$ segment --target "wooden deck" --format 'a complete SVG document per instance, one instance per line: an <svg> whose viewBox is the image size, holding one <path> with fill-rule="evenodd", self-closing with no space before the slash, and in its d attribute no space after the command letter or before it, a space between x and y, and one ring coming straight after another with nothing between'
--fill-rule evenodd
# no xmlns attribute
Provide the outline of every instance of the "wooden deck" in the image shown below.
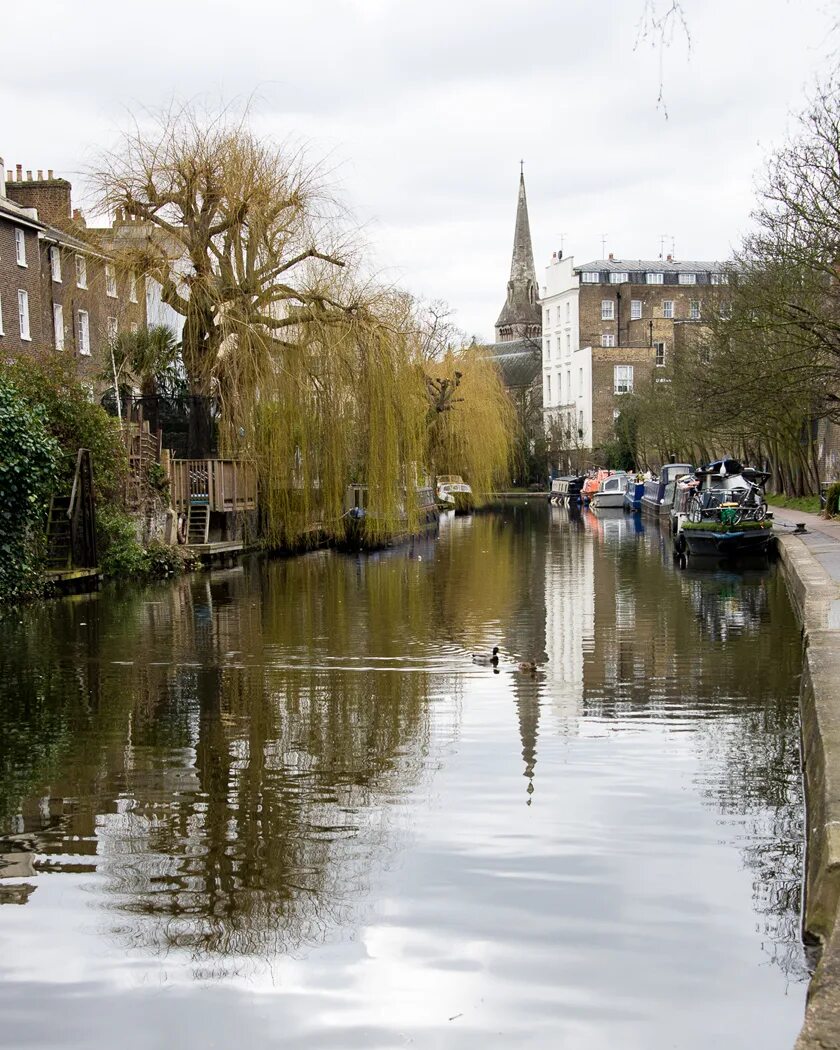
<svg viewBox="0 0 840 1050"><path fill-rule="evenodd" d="M100 567L87 567L83 568L54 568L46 570L45 575L47 582L53 585L60 591L70 593L78 591L93 590L98 588L101 581L102 573Z"/></svg>

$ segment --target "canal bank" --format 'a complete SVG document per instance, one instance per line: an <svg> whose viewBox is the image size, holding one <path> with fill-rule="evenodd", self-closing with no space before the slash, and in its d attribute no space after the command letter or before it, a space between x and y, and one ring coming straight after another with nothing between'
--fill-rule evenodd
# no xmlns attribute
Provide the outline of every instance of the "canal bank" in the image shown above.
<svg viewBox="0 0 840 1050"><path fill-rule="evenodd" d="M809 531L800 535L782 532L779 536L779 550L789 591L803 630L803 670L801 686L801 726L807 812L807 852L805 882L804 932L807 940L816 940L822 945L821 958L809 988L805 1019L795 1050L827 1050L840 1047L840 925L837 920L840 903L840 706L837 701L840 684L840 525L800 512L775 511L775 519L787 527L803 521Z"/></svg>

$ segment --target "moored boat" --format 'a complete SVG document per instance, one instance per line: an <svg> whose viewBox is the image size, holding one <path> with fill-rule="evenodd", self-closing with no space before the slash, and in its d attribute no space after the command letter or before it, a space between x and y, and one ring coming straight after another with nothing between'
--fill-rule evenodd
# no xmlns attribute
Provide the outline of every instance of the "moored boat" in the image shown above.
<svg viewBox="0 0 840 1050"><path fill-rule="evenodd" d="M598 488L590 497L590 505L594 508L614 508L619 509L623 507L625 495L630 480L625 472L611 474L602 480Z"/></svg>
<svg viewBox="0 0 840 1050"><path fill-rule="evenodd" d="M436 492L437 502L445 509L454 509L456 513L468 513L474 509L474 500L471 486L465 483L460 475L441 475L437 477Z"/></svg>
<svg viewBox="0 0 840 1050"><path fill-rule="evenodd" d="M585 475L570 475L556 478L552 481L549 499L554 503L578 503L581 499L582 488L586 479Z"/></svg>
<svg viewBox="0 0 840 1050"><path fill-rule="evenodd" d="M681 477L694 472L693 466L685 463L669 463L662 467L659 477L645 482L644 491L640 501L641 510L658 515L669 515L676 483Z"/></svg>
<svg viewBox="0 0 840 1050"><path fill-rule="evenodd" d="M712 522L697 524L686 522L680 534L683 539L688 553L694 556L730 557L766 553L773 539L772 527L767 523L746 522L730 526Z"/></svg>
<svg viewBox="0 0 840 1050"><path fill-rule="evenodd" d="M397 529L380 528L380 521L368 511L368 489L366 485L352 484L347 486L345 495L344 532L344 542L341 546L348 550L371 550L401 542L428 529L438 527L439 513L433 489L429 487L416 487L417 506L412 520L405 508L399 511Z"/></svg>
<svg viewBox="0 0 840 1050"><path fill-rule="evenodd" d="M628 480L627 486L624 497L623 506L626 512L634 512L639 510L641 505L641 499L644 492L644 482Z"/></svg>

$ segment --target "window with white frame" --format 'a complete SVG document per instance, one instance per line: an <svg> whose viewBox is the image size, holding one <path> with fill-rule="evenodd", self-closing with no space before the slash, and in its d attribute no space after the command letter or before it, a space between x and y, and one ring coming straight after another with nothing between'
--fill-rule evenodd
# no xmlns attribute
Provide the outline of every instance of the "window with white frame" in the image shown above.
<svg viewBox="0 0 840 1050"><path fill-rule="evenodd" d="M54 341L56 350L63 351L65 347L64 317L63 312L63 305L55 303L53 307Z"/></svg>
<svg viewBox="0 0 840 1050"><path fill-rule="evenodd" d="M696 284L696 274L692 273L680 272L678 276L678 282L682 285L692 285Z"/></svg>
<svg viewBox="0 0 840 1050"><path fill-rule="evenodd" d="M115 298L117 297L117 288L115 270L113 263L105 263L105 281L106 293L108 297Z"/></svg>
<svg viewBox="0 0 840 1050"><path fill-rule="evenodd" d="M28 293L24 290L18 290L19 327L21 340L30 341L31 339L30 327L29 304Z"/></svg>
<svg viewBox="0 0 840 1050"><path fill-rule="evenodd" d="M550 360L551 356L551 340L547 338L544 341L544 351L546 360Z"/></svg>
<svg viewBox="0 0 840 1050"><path fill-rule="evenodd" d="M565 305L565 319L568 324L571 319L570 315L571 311L571 304L568 300Z"/></svg>
<svg viewBox="0 0 840 1050"><path fill-rule="evenodd" d="M568 369L566 375L567 375L566 386L567 397L568 401L572 401L572 383L571 376L572 374L570 369Z"/></svg>
<svg viewBox="0 0 840 1050"><path fill-rule="evenodd" d="M655 363L656 367L663 367L665 364L665 355L666 345L664 341L657 341L653 344L655 351Z"/></svg>
<svg viewBox="0 0 840 1050"><path fill-rule="evenodd" d="M615 334L611 333L601 333L601 347L614 347L616 344Z"/></svg>
<svg viewBox="0 0 840 1050"><path fill-rule="evenodd" d="M584 389L583 388L584 384L583 377L583 368L579 368L578 397L583 396Z"/></svg>
<svg viewBox="0 0 840 1050"><path fill-rule="evenodd" d="M613 300L608 299L606 300L602 300L601 305L601 320L614 320L614 310L615 304Z"/></svg>
<svg viewBox="0 0 840 1050"><path fill-rule="evenodd" d="M76 284L78 288L87 288L87 266L85 257L80 255L76 255L75 258Z"/></svg>
<svg viewBox="0 0 840 1050"><path fill-rule="evenodd" d="M610 273L610 283L617 284L629 282L629 273L615 271Z"/></svg>
<svg viewBox="0 0 840 1050"><path fill-rule="evenodd" d="M711 273L711 285L723 285L728 284L728 275L725 273Z"/></svg>
<svg viewBox="0 0 840 1050"><path fill-rule="evenodd" d="M552 378L550 374L546 376L546 403L551 405L552 401Z"/></svg>
<svg viewBox="0 0 840 1050"><path fill-rule="evenodd" d="M647 284L656 285L660 285L664 283L664 273L648 272L646 276Z"/></svg>
<svg viewBox="0 0 840 1050"><path fill-rule="evenodd" d="M663 300L662 307L662 314L663 318L670 319L674 318L674 301L670 300Z"/></svg>
<svg viewBox="0 0 840 1050"><path fill-rule="evenodd" d="M642 301L638 300L631 300L631 320L637 320L642 318Z"/></svg>
<svg viewBox="0 0 840 1050"><path fill-rule="evenodd" d="M128 278L129 297L129 301L133 303L138 303L137 290L137 280L135 271L130 271Z"/></svg>
<svg viewBox="0 0 840 1050"><path fill-rule="evenodd" d="M700 308L700 300L690 300L689 307L689 318L692 320L699 320L701 315Z"/></svg>
<svg viewBox="0 0 840 1050"><path fill-rule="evenodd" d="M49 258L50 262L51 278L53 282L62 283L61 258L59 247L54 245L49 248Z"/></svg>
<svg viewBox="0 0 840 1050"><path fill-rule="evenodd" d="M15 247L16 259L18 266L27 267L26 256L26 249L25 234L22 228L15 228Z"/></svg>
<svg viewBox="0 0 840 1050"><path fill-rule="evenodd" d="M0 336L4 335L3 319L2 304L2 297L0 297Z"/></svg>
<svg viewBox="0 0 840 1050"><path fill-rule="evenodd" d="M566 332L566 349L567 355L571 353L571 334Z"/></svg>
<svg viewBox="0 0 840 1050"><path fill-rule="evenodd" d="M600 283L600 273L597 271L585 271L581 273L581 281L584 283Z"/></svg>
<svg viewBox="0 0 840 1050"><path fill-rule="evenodd" d="M135 335L139 330L139 323L136 321L132 321L130 324L130 332Z"/></svg>
<svg viewBox="0 0 840 1050"><path fill-rule="evenodd" d="M90 343L90 332L89 315L87 311L79 310L77 315L78 329L78 351L80 355L89 356L91 352Z"/></svg>
<svg viewBox="0 0 840 1050"><path fill-rule="evenodd" d="M584 414L581 409L578 416L578 436L583 438L584 420Z"/></svg>
<svg viewBox="0 0 840 1050"><path fill-rule="evenodd" d="M614 365L614 394L620 394L631 393L633 389L633 375L634 369L632 365Z"/></svg>
<svg viewBox="0 0 840 1050"><path fill-rule="evenodd" d="M118 333L118 322L117 318L113 316L109 316L107 319L107 333L109 342L113 342L116 340Z"/></svg>
<svg viewBox="0 0 840 1050"><path fill-rule="evenodd" d="M545 324L547 327L550 326L551 320L551 308L546 306L545 315Z"/></svg>

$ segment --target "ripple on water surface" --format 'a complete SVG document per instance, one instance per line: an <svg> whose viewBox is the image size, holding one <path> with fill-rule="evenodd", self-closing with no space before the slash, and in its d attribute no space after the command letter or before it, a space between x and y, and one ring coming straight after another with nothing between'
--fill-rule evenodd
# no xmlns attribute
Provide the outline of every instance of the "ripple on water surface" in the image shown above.
<svg viewBox="0 0 840 1050"><path fill-rule="evenodd" d="M4 951L0 960L0 1046L14 1048L160 1047L477 1048L788 1048L801 1021L807 975L798 935L802 828L797 712L800 640L781 580L772 568L743 574L673 565L664 535L630 517L601 518L533 505L469 519L445 519L438 536L367 558L321 553L195 577L147 590L106 591L88 601L55 603L8 618L0 641L0 894ZM503 649L498 668L472 663L496 643Z"/></svg>

